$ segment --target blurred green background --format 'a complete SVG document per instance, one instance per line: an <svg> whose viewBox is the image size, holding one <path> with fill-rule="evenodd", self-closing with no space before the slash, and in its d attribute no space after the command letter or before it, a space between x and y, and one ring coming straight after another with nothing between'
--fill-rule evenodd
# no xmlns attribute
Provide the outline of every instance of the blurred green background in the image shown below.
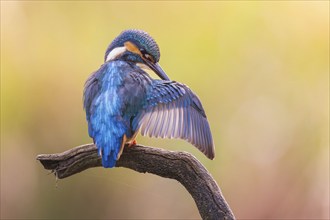
<svg viewBox="0 0 330 220"><path fill-rule="evenodd" d="M91 142L88 133L82 103L83 85L88 76L102 64L106 47L122 30L130 28L142 29L150 33L160 45L162 57L160 63L171 79L187 84L200 97L208 116L216 147L216 157L214 161L209 160L191 145L183 141L154 139L138 137L138 143L173 150L184 150L192 153L206 166L220 186L236 217L240 219L300 219L329 219L329 1L307 1L163 2L23 1L1 1L1 219L109 219L114 218L165 219L191 219L200 218L192 198L178 182L149 174L140 174L124 168L110 169L91 169L56 183L53 175L49 175L35 159L37 154L61 152L78 145Z"/></svg>

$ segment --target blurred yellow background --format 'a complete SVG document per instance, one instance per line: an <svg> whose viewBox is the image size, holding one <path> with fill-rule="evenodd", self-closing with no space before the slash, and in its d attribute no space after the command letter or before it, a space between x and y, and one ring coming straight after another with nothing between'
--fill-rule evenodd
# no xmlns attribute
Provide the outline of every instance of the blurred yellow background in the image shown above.
<svg viewBox="0 0 330 220"><path fill-rule="evenodd" d="M192 198L178 182L149 174L140 174L124 168L108 169L91 169L56 183L53 175L49 175L35 159L37 154L61 152L78 145L91 142L88 133L82 103L83 85L88 76L102 64L105 51L109 43L124 29L137 28L149 32L157 41L161 49L161 59L160 63L171 79L187 84L201 99L210 123L216 147L216 158L212 162L191 145L183 141L154 139L138 137L138 143L173 150L183 150L193 153L213 175L237 218L242 219L300 219L329 219L329 1L277 1L162 2L22 1L1 1L1 218L28 219L96 219L127 218L152 219L191 219L200 218Z"/></svg>

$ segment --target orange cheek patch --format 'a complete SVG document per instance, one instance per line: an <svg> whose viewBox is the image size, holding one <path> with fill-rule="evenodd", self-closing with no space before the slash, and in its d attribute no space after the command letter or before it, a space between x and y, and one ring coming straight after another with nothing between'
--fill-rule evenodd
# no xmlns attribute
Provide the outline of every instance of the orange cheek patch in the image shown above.
<svg viewBox="0 0 330 220"><path fill-rule="evenodd" d="M128 51L138 54L142 57L142 55L140 51L136 45L129 41L125 42L124 44Z"/></svg>

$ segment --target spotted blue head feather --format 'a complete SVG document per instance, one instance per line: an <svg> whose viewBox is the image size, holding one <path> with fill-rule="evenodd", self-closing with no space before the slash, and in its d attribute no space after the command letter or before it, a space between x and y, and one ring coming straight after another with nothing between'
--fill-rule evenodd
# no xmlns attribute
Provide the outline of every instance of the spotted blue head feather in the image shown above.
<svg viewBox="0 0 330 220"><path fill-rule="evenodd" d="M118 47L123 47L125 42L129 41L133 43L141 49L152 56L155 62L158 62L160 58L160 51L158 46L156 42L148 33L141 30L134 29L130 29L124 31L112 41L112 42L108 47L105 54L105 60L110 52L115 48Z"/></svg>

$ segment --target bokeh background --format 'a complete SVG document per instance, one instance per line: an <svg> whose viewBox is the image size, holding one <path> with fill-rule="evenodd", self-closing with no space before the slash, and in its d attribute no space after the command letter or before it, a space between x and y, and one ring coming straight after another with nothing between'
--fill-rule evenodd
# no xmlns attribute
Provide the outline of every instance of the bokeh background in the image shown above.
<svg viewBox="0 0 330 220"><path fill-rule="evenodd" d="M166 140L138 137L138 143L173 150L183 150L194 154L214 176L237 219L329 219L329 1L266 1L172 2L16 1L1 1L1 219L126 219L130 218L147 219L195 219L200 217L192 198L178 182L149 174L140 174L124 168L110 169L95 168L57 182L53 175L49 175L35 159L37 154L60 152L91 141L88 135L82 104L83 85L88 76L102 64L105 50L109 43L124 29L137 28L147 31L154 37L160 46L162 55L160 63L171 79L187 84L201 99L208 116L216 147L216 158L212 162L188 143L178 140Z"/></svg>

